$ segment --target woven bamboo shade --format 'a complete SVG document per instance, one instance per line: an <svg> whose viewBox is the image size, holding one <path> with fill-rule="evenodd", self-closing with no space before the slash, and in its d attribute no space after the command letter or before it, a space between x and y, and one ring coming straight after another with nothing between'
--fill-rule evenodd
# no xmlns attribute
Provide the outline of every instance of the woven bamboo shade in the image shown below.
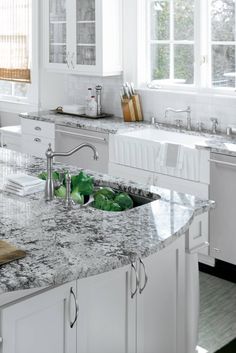
<svg viewBox="0 0 236 353"><path fill-rule="evenodd" d="M30 65L30 50L31 34L30 30L31 26L31 0L0 0L0 80L4 80L22 82L31 82Z"/></svg>

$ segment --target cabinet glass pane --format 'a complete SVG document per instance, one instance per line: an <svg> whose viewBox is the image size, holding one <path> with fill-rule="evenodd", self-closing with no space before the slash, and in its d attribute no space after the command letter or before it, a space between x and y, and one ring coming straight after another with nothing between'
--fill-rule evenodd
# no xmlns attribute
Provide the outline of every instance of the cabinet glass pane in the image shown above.
<svg viewBox="0 0 236 353"><path fill-rule="evenodd" d="M55 21L66 21L66 0L50 0L49 6L50 10L50 22Z"/></svg>
<svg viewBox="0 0 236 353"><path fill-rule="evenodd" d="M95 44L95 23L78 23L77 26L77 44Z"/></svg>
<svg viewBox="0 0 236 353"><path fill-rule="evenodd" d="M80 65L96 65L96 47L94 46L79 46L78 44L77 49L77 64Z"/></svg>
<svg viewBox="0 0 236 353"><path fill-rule="evenodd" d="M52 23L54 24L50 24L50 43L56 43L65 44L66 42L66 23Z"/></svg>
<svg viewBox="0 0 236 353"><path fill-rule="evenodd" d="M49 62L52 63L60 63L65 64L66 62L66 45L50 45Z"/></svg>
<svg viewBox="0 0 236 353"><path fill-rule="evenodd" d="M77 0L77 21L95 21L95 0Z"/></svg>

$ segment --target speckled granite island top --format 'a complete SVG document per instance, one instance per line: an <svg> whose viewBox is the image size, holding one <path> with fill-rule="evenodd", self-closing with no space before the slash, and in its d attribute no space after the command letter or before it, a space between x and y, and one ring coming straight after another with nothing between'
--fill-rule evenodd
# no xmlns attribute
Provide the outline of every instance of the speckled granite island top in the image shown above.
<svg viewBox="0 0 236 353"><path fill-rule="evenodd" d="M96 184L101 185L119 186L123 190L151 197L153 202L125 212L117 213L100 211L92 208L80 208L76 206L71 210L65 209L63 201L57 199L50 203L45 203L43 192L23 198L11 195L2 190L7 176L12 173L26 172L31 175L36 175L46 168L46 161L4 149L0 149L0 238L28 251L25 258L0 267L0 293L10 291L56 285L77 279L98 274L129 264L131 258L139 256L145 257L160 250L185 233L193 219L194 215L203 213L213 207L213 203L209 201L202 201L191 196L153 187L150 189L134 183L126 183L121 179L93 173ZM61 164L55 164L56 169L69 169ZM78 168L70 168L72 174L78 172ZM157 200L159 194L161 199Z"/></svg>

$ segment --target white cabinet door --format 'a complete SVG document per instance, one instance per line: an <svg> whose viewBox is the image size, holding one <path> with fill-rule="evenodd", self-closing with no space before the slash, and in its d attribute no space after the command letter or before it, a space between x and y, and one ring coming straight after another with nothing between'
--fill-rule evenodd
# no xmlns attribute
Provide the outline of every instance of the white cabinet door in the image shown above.
<svg viewBox="0 0 236 353"><path fill-rule="evenodd" d="M96 276L83 279L78 281L78 287L77 291L79 306L79 314L77 326L77 353L126 353L127 329L127 317L126 313L127 303L126 299L127 297L127 268L122 268Z"/></svg>
<svg viewBox="0 0 236 353"><path fill-rule="evenodd" d="M184 236L181 239L159 252L142 260L144 265L139 264L140 269L139 274L140 288L144 287L145 281L145 270L148 277L146 285L142 292L137 294L137 353L185 353L184 327L185 323L185 255Z"/></svg>
<svg viewBox="0 0 236 353"><path fill-rule="evenodd" d="M122 0L43 0L43 7L44 49L44 59L46 67L55 71L78 74L102 76L117 75L121 74L122 70L121 20L122 6Z"/></svg>
<svg viewBox="0 0 236 353"><path fill-rule="evenodd" d="M70 324L73 320L75 316L75 305L72 293L70 293L71 289L76 293L76 282L67 284L34 296L11 305L1 308L0 313L1 320L0 335L3 341L0 346L0 353L76 353L76 324L71 329Z"/></svg>

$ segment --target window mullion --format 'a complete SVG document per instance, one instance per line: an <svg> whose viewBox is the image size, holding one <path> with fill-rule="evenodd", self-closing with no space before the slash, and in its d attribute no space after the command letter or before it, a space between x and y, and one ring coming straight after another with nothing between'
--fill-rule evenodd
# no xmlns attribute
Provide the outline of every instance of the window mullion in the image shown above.
<svg viewBox="0 0 236 353"><path fill-rule="evenodd" d="M170 80L173 81L174 79L174 0L170 0Z"/></svg>
<svg viewBox="0 0 236 353"><path fill-rule="evenodd" d="M201 75L201 60L202 56L201 47L201 40L200 36L201 30L201 6L200 1L202 0L195 0L195 4L194 25L194 59L195 64L194 67L194 81L195 85L197 88L201 87L202 82Z"/></svg>

